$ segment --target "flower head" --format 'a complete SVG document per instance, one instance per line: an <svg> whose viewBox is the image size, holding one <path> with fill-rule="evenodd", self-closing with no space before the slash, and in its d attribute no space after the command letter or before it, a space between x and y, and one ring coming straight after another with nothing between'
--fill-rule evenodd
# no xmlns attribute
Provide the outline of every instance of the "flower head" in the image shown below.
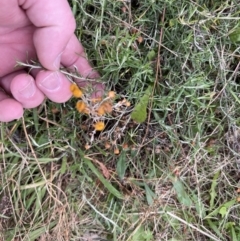
<svg viewBox="0 0 240 241"><path fill-rule="evenodd" d="M97 113L100 117L101 116L107 113L108 114L112 112L112 104L110 102L106 101L100 105L97 111Z"/></svg>
<svg viewBox="0 0 240 241"><path fill-rule="evenodd" d="M93 103L97 103L101 101L103 99L101 97L97 97L95 98L91 98L91 100Z"/></svg>
<svg viewBox="0 0 240 241"><path fill-rule="evenodd" d="M105 125L103 121L99 121L95 123L94 126L95 130L98 131L102 131L105 127Z"/></svg>
<svg viewBox="0 0 240 241"><path fill-rule="evenodd" d="M88 113L88 109L86 103L85 103L82 101L78 101L76 105L76 109L81 113L89 114Z"/></svg>
<svg viewBox="0 0 240 241"><path fill-rule="evenodd" d="M114 99L116 95L117 94L113 91L109 91L108 93L108 97L112 99Z"/></svg>
<svg viewBox="0 0 240 241"><path fill-rule="evenodd" d="M75 84L74 83L70 85L70 91L72 92L73 96L77 98L81 98L83 94L83 93L79 87Z"/></svg>
<svg viewBox="0 0 240 241"><path fill-rule="evenodd" d="M97 112L98 115L101 116L105 114L106 113L105 110L104 106L101 105L98 109Z"/></svg>

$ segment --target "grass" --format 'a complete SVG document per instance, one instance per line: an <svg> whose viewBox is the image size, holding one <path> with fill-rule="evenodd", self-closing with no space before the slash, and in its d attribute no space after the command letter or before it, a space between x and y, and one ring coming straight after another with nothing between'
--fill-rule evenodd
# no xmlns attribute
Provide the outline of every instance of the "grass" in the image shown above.
<svg viewBox="0 0 240 241"><path fill-rule="evenodd" d="M236 0L225 1L149 0L116 1L74 0L70 2L77 21L76 33L86 49L89 58L100 72L107 89L116 91L120 99L124 97L132 103L132 107L122 112L123 116L108 117L106 129L96 137L87 151L85 145L90 142L92 120L81 115L75 109L76 98L64 104L58 104L47 101L34 110L27 110L23 118L15 122L0 124L1 131L0 148L1 157L0 166L0 240L101 240L138 241L169 240L173 241L192 240L240 240L239 179L239 140L240 106L239 93L240 89L239 68L239 16L240 8ZM131 108L140 105L136 114L145 117L144 109L147 102L146 121L138 124L129 119ZM149 86L151 95L143 100ZM121 151L118 155L113 153L116 147ZM105 145L106 140L111 144L109 149Z"/></svg>

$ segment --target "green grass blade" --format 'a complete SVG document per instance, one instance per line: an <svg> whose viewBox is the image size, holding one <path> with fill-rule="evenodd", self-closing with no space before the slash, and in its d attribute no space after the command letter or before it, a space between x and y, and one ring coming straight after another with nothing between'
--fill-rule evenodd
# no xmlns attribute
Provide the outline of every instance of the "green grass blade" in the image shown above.
<svg viewBox="0 0 240 241"><path fill-rule="evenodd" d="M145 182L144 184L145 190L147 202L148 202L148 205L152 205L154 201L154 198L157 196L155 194Z"/></svg>
<svg viewBox="0 0 240 241"><path fill-rule="evenodd" d="M50 225L39 228L29 233L27 238L24 239L24 241L34 241L40 237L42 235L47 232L49 232L50 229L55 226L57 222L54 222L50 223Z"/></svg>
<svg viewBox="0 0 240 241"><path fill-rule="evenodd" d="M218 237L223 238L223 237L220 230L219 229L216 225L214 221L213 223L209 218L207 221L207 222L209 226L218 236Z"/></svg>
<svg viewBox="0 0 240 241"><path fill-rule="evenodd" d="M92 163L89 159L85 158L83 158L84 161L91 170L98 178L103 184L108 191L116 197L120 199L123 199L123 197L121 193L114 187L113 186L110 182L103 177L103 176Z"/></svg>
<svg viewBox="0 0 240 241"><path fill-rule="evenodd" d="M213 217L223 212L224 209L225 211L225 215L229 208L230 208L236 203L236 199L233 199L221 205L214 210L205 217L208 218Z"/></svg>
<svg viewBox="0 0 240 241"><path fill-rule="evenodd" d="M177 194L177 197L180 203L186 206L190 207L192 205L192 201L191 199L185 190L185 187L183 183L177 178L171 178L172 180L173 186Z"/></svg>
<svg viewBox="0 0 240 241"><path fill-rule="evenodd" d="M127 167L126 158L126 152L124 151L122 151L117 162L117 165L116 170L118 175L121 180L124 178Z"/></svg>
<svg viewBox="0 0 240 241"><path fill-rule="evenodd" d="M214 176L212 182L210 192L210 198L211 196L210 203L210 210L212 210L214 206L214 202L217 195L216 190L215 190L217 186L217 181L220 174L220 171L218 171Z"/></svg>

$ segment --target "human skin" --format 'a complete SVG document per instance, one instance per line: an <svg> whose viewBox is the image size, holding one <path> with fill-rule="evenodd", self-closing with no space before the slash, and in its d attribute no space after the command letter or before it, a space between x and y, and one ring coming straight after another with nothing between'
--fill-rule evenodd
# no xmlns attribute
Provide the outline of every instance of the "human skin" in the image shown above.
<svg viewBox="0 0 240 241"><path fill-rule="evenodd" d="M22 117L25 108L34 108L41 104L46 97L55 102L61 103L67 101L71 96L70 87L70 82L59 70L60 65L65 67L77 69L81 76L85 78L98 78L99 76L97 72L93 70L86 58L83 47L74 34L76 23L67 0L0 0L0 98L0 122L8 122ZM38 60L44 68L29 74L28 70L21 68L16 68L16 61L27 63L33 60ZM101 89L103 87L97 86Z"/></svg>

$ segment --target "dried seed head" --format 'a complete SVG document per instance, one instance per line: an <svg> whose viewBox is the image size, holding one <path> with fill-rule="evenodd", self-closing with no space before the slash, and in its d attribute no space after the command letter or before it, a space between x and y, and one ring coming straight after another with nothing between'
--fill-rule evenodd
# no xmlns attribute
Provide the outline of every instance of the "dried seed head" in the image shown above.
<svg viewBox="0 0 240 241"><path fill-rule="evenodd" d="M52 113L55 114L59 113L59 109L56 107L55 107L51 109Z"/></svg>
<svg viewBox="0 0 240 241"><path fill-rule="evenodd" d="M118 155L120 152L121 151L117 148L114 149L114 154Z"/></svg>
<svg viewBox="0 0 240 241"><path fill-rule="evenodd" d="M105 110L104 106L101 105L98 109L97 112L98 115L101 116L105 114L106 113Z"/></svg>
<svg viewBox="0 0 240 241"><path fill-rule="evenodd" d="M107 113L111 113L112 111L112 105L109 101L105 101L105 102L101 104L97 111L98 115L101 116Z"/></svg>
<svg viewBox="0 0 240 241"><path fill-rule="evenodd" d="M112 99L114 99L116 95L117 94L113 91L109 91L108 93L108 97Z"/></svg>
<svg viewBox="0 0 240 241"><path fill-rule="evenodd" d="M137 39L138 43L142 43L144 40L145 39L141 36L140 35Z"/></svg>
<svg viewBox="0 0 240 241"><path fill-rule="evenodd" d="M131 104L128 100L124 98L121 102L121 104L127 107L129 107Z"/></svg>
<svg viewBox="0 0 240 241"><path fill-rule="evenodd" d="M93 98L90 100L94 103L97 103L103 100L101 99L103 98L99 97L97 98Z"/></svg>
<svg viewBox="0 0 240 241"><path fill-rule="evenodd" d="M87 111L87 107L86 103L85 103L82 101L78 101L76 104L76 109L81 113L86 113Z"/></svg>
<svg viewBox="0 0 240 241"><path fill-rule="evenodd" d="M80 128L85 131L89 130L88 129L88 126L86 125L80 125Z"/></svg>
<svg viewBox="0 0 240 241"><path fill-rule="evenodd" d="M105 148L108 149L111 147L110 143L108 142L105 143Z"/></svg>
<svg viewBox="0 0 240 241"><path fill-rule="evenodd" d="M128 101L126 101L125 106L127 107L131 106L131 103Z"/></svg>
<svg viewBox="0 0 240 241"><path fill-rule="evenodd" d="M105 102L102 104L104 107L105 112L107 113L111 113L112 111L112 104L111 103L107 101L108 102Z"/></svg>
<svg viewBox="0 0 240 241"><path fill-rule="evenodd" d="M91 148L91 147L87 142L85 145L85 149L87 150Z"/></svg>
<svg viewBox="0 0 240 241"><path fill-rule="evenodd" d="M123 13L126 13L127 9L126 7L122 7L121 9Z"/></svg>
<svg viewBox="0 0 240 241"><path fill-rule="evenodd" d="M127 149L129 148L128 144L126 143L125 142L122 146L122 148L126 150Z"/></svg>

